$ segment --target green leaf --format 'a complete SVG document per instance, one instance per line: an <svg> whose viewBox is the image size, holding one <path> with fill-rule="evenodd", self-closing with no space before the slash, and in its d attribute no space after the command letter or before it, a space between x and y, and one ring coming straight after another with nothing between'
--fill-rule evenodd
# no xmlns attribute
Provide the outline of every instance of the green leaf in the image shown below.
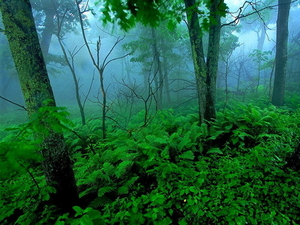
<svg viewBox="0 0 300 225"><path fill-rule="evenodd" d="M120 187L117 189L117 191L119 195L126 194L128 193L128 187L124 186Z"/></svg>
<svg viewBox="0 0 300 225"><path fill-rule="evenodd" d="M181 155L178 157L180 158L193 160L194 158L194 153L192 151L188 151L186 152L185 152Z"/></svg>
<svg viewBox="0 0 300 225"><path fill-rule="evenodd" d="M207 153L208 154L223 154L223 152L218 148L212 148L208 150Z"/></svg>
<svg viewBox="0 0 300 225"><path fill-rule="evenodd" d="M188 225L188 224L185 218L183 218L183 219L179 221L179 225Z"/></svg>
<svg viewBox="0 0 300 225"><path fill-rule="evenodd" d="M101 218L101 213L97 210L94 209L90 207L86 208L88 209L85 209L86 214L88 215L91 220L95 220Z"/></svg>
<svg viewBox="0 0 300 225"><path fill-rule="evenodd" d="M170 159L169 148L167 145L162 152L160 153L162 154L160 154L163 159Z"/></svg>
<svg viewBox="0 0 300 225"><path fill-rule="evenodd" d="M129 161L128 160L121 162L117 167L115 173L116 177L118 178L122 177L133 164L133 161Z"/></svg>
<svg viewBox="0 0 300 225"><path fill-rule="evenodd" d="M235 221L237 225L245 225L246 223L246 218L243 216L239 216L235 218Z"/></svg>
<svg viewBox="0 0 300 225"><path fill-rule="evenodd" d="M157 213L153 213L152 215L152 219L155 220L157 219Z"/></svg>
<svg viewBox="0 0 300 225"><path fill-rule="evenodd" d="M136 213L138 212L138 208L139 207L135 206L132 208L133 213L137 214Z"/></svg>
<svg viewBox="0 0 300 225"><path fill-rule="evenodd" d="M191 141L188 134L186 134L181 140L179 144L178 143L178 147L179 151L182 151L183 149L188 147L188 145L187 147L188 143L192 142Z"/></svg>
<svg viewBox="0 0 300 225"><path fill-rule="evenodd" d="M82 208L78 206L74 206L73 208L75 211L76 212L75 217L78 216L83 215L84 211L85 210L81 209Z"/></svg>
<svg viewBox="0 0 300 225"><path fill-rule="evenodd" d="M104 195L105 193L113 191L115 188L110 186L106 186L108 187L103 187L98 190L98 197L100 197Z"/></svg>
<svg viewBox="0 0 300 225"><path fill-rule="evenodd" d="M146 138L149 142L154 143L163 144L167 144L168 142L169 141L165 138L156 137L155 135L147 135Z"/></svg>
<svg viewBox="0 0 300 225"><path fill-rule="evenodd" d="M88 215L84 215L84 216L80 218L80 224L83 225L94 225L93 221L92 221Z"/></svg>

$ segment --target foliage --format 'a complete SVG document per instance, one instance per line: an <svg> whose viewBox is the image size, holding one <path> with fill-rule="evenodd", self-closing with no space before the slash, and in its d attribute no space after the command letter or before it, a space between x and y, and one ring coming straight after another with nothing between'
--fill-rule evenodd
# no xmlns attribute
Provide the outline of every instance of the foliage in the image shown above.
<svg viewBox="0 0 300 225"><path fill-rule="evenodd" d="M50 207L39 213L44 219L36 222L37 215L28 219L38 224L52 223L57 225L64 224L250 224L299 224L299 173L285 168L286 160L299 140L300 130L299 111L291 112L273 107L262 108L250 105L231 108L219 113L215 121L207 125L197 125L197 114L175 115L173 110L159 111L148 126L140 127L137 119L136 128L128 132L114 128L109 133L106 141L101 140L97 134L99 123L93 121L82 129L68 126L67 132L76 131L68 135L68 140L74 140L72 147L76 149L76 141L83 135L92 136L96 143L92 143L94 152L87 150L82 154L77 151L72 156L82 205L73 207L74 213L58 215ZM19 186L15 190L7 179L6 184L11 192L19 190ZM2 218L7 217L13 213L7 209ZM8 195L9 200L19 202ZM23 200L15 208L21 207ZM30 196L22 195L24 200ZM39 177L38 183L43 184ZM27 175L23 173L20 178Z"/></svg>
<svg viewBox="0 0 300 225"><path fill-rule="evenodd" d="M149 25L153 27L157 26L163 21L168 21L167 27L170 29L174 29L178 23L181 23L184 17L185 10L194 10L192 9L186 9L184 6L184 1L179 0L173 1L164 1L160 0L156 1L132 0L125 1L119 0L109 1L97 0L96 5L102 4L102 8L101 11L103 15L102 20L105 23L111 22L109 23L117 22L123 30L127 31L131 28L138 22L142 23L144 25ZM218 11L210 13L208 9L211 7L211 1L202 0L195 3L195 9L197 6L197 10L200 16L201 28L204 30L208 30L210 23L214 23L212 14L219 13L223 18L225 15L228 7L224 2L220 3L218 7Z"/></svg>
<svg viewBox="0 0 300 225"><path fill-rule="evenodd" d="M293 172L286 172L283 168L287 154L293 150L293 140L299 138L299 123L285 111L274 108L261 109L251 106L245 107L219 114L218 118L210 127L197 125L196 115L174 117L172 110L160 112L148 127L133 132L131 136L121 131L111 134L108 142L99 147L97 155L89 155L90 158L79 159L76 168L80 187L86 187L80 196L86 196L92 193L97 193L89 206L99 210L100 214L94 211L95 219L101 220L101 224L131 224L172 224L177 222L181 224L191 224L195 223L212 224L230 223L235 224L267 224L271 222L281 224L289 224L297 220L299 206L297 198L299 194L298 175ZM74 222L88 217L83 209L77 209L83 212L80 217L73 219L65 216L58 221L70 221Z"/></svg>
<svg viewBox="0 0 300 225"><path fill-rule="evenodd" d="M17 224L28 224L37 223L36 218L34 213L39 210L41 203L49 200L49 194L55 192L52 188L47 186L41 171L40 165L43 159L39 153L41 141L41 135L45 136L49 134L50 129L62 132L62 129L72 125L72 122L67 119L68 114L63 107L56 107L44 106L39 109L37 113L32 116L30 121L17 127L6 129L12 133L0 142L0 164L1 168L0 177L1 181L0 184L0 204L2 205L0 213L0 221L5 224L10 224L10 217L14 218L17 214L23 215L18 218ZM43 105L47 105L50 101L45 101ZM50 215L48 210L45 216Z"/></svg>
<svg viewBox="0 0 300 225"><path fill-rule="evenodd" d="M101 3L103 4L102 12L103 14L103 21L104 23L117 21L120 26L125 30L128 30L135 25L135 17L139 21L144 24L149 24L153 26L157 25L163 15L159 12L158 7L161 1L142 1L144 0L126 1L116 0L111 2L107 1L97 1L96 4L97 5Z"/></svg>
<svg viewBox="0 0 300 225"><path fill-rule="evenodd" d="M254 62L258 63L259 65L259 70L265 69L269 67L272 67L272 63L274 60L275 59L270 59L270 55L272 55L272 51L262 51L258 49L254 49L250 56Z"/></svg>
<svg viewBox="0 0 300 225"><path fill-rule="evenodd" d="M287 109L291 110L295 110L299 109L300 103L300 98L299 94L294 92L295 93L291 92L287 92L286 95L285 101L285 105L287 108Z"/></svg>
<svg viewBox="0 0 300 225"><path fill-rule="evenodd" d="M56 0L51 2L44 0L31 0L31 4L33 8L33 12L37 26L37 31L41 34L44 28L50 25L49 24L45 24L46 20L45 19L46 16L53 16L53 23L54 27L47 29L52 29L51 32L56 33L58 29L61 29L61 36L71 32L76 32L76 27L78 22L78 18L76 15L77 10L73 0ZM67 21L63 23L61 28L57 27L59 24L59 20ZM89 25L88 20L86 19L84 21L85 25ZM85 15L82 16L86 18Z"/></svg>

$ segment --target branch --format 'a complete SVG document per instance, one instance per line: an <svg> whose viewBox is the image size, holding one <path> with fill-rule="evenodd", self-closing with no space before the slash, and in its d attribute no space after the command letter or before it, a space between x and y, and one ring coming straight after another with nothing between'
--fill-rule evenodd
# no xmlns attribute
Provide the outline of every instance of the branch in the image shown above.
<svg viewBox="0 0 300 225"><path fill-rule="evenodd" d="M26 107L12 101L8 99L1 96L0 97L0 98L10 103L20 107L26 111L27 111Z"/></svg>
<svg viewBox="0 0 300 225"><path fill-rule="evenodd" d="M257 9L253 6L255 3L249 1L245 1L241 7L239 7L239 8L236 12L232 13L230 13L235 19L232 21L228 23L222 24L221 27L230 25L235 24L242 18L244 18L252 15L257 13L258 14L262 11L266 10L267 9L271 9L278 6L279 5L275 5L267 6L261 9ZM242 13L244 9L246 6L246 4L251 5L254 11L244 15ZM239 13L238 14L237 16L233 16L234 13ZM260 14L259 17L261 18ZM297 0L293 0L295 1Z"/></svg>
<svg viewBox="0 0 300 225"><path fill-rule="evenodd" d="M131 53L126 53L128 54L118 57L114 58L108 61L103 67L103 69L111 62L117 60L127 57L127 56L133 54Z"/></svg>
<svg viewBox="0 0 300 225"><path fill-rule="evenodd" d="M124 40L125 36L121 37L123 38L118 37L116 41L112 47L111 48L109 52L106 56L103 61L103 64L101 64L105 67L108 63L106 63L107 58L108 58L113 51L114 49L117 45L117 44L123 40Z"/></svg>

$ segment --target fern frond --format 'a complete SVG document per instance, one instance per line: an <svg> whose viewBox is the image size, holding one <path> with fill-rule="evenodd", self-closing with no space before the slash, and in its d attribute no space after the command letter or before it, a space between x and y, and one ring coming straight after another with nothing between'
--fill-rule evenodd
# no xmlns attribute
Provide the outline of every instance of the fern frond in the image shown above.
<svg viewBox="0 0 300 225"><path fill-rule="evenodd" d="M116 169L116 170L115 174L117 178L120 178L130 169L134 162L132 161L124 161L120 163Z"/></svg>
<svg viewBox="0 0 300 225"><path fill-rule="evenodd" d="M111 192L116 189L114 188L116 187L109 186L105 186L107 187L103 187L98 190L98 197L102 197L105 193Z"/></svg>

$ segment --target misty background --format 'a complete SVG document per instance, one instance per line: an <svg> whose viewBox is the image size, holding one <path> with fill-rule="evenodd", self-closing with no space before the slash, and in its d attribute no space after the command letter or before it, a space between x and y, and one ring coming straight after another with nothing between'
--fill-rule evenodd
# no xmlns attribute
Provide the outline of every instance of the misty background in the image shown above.
<svg viewBox="0 0 300 225"><path fill-rule="evenodd" d="M145 81L153 72L153 41L156 41L165 73L168 78L168 87L163 89L164 100L163 108L176 108L196 99L195 77L194 73L187 27L184 21L171 31L166 22L155 28L155 39L152 30L139 24L133 29L128 32L121 31L117 24L103 24L101 20L100 5L94 6L95 1L90 1L89 6L83 14L85 34L92 51L93 56L96 56L97 41L100 41L100 65L106 58L107 65L104 71L104 84L107 91L108 107L121 106L120 100L129 100L133 90L142 95L146 85ZM266 1L259 7L267 9L238 20L236 24L230 24L242 6L241 1L227 1L230 13L223 20L217 86L219 94L217 96L219 101L225 101L224 91L231 94L225 98L233 99L241 95L245 98L250 95L258 99L261 95L270 96L272 80L274 76L275 39L276 31L277 8L275 1ZM65 1L65 5L58 6L57 10L67 14L66 18L59 29L59 19L55 18L52 27L47 25L47 14L51 15L52 5L47 1L31 0L34 16L49 74L57 105L76 108L76 102L74 78L65 58L57 37L59 37L65 49L68 61L73 67L79 87L80 98L89 109L89 114L95 116L100 115L101 101L100 80L84 42L75 6L71 1ZM14 64L5 34L0 33L0 97L0 112L10 112L19 110L26 120L27 115L20 107L7 101L11 101L20 105L25 105ZM295 2L290 9L289 32L289 51L286 88L288 94L293 95L299 91L300 73L299 55L300 39L299 23L300 19L300 7ZM250 6L243 8L245 14L254 10ZM133 104L142 104L136 95ZM47 32L51 34L47 41L43 39ZM49 41L47 51L43 48Z"/></svg>

